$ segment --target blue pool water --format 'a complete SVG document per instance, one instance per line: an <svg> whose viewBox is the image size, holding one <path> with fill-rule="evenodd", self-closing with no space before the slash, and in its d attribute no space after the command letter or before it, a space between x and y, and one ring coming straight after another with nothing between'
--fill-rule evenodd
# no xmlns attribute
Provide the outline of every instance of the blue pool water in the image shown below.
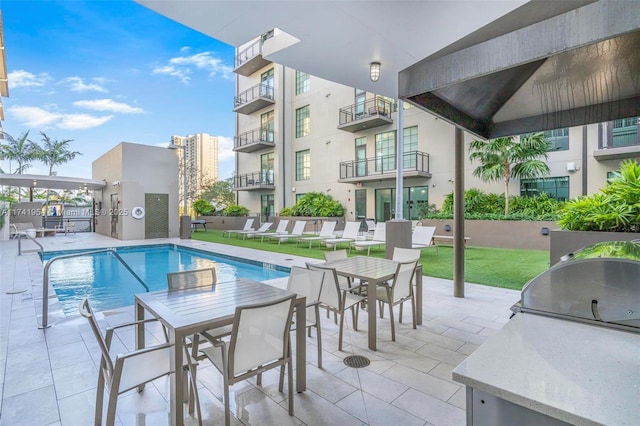
<svg viewBox="0 0 640 426"><path fill-rule="evenodd" d="M134 295L148 290L109 252L90 255L59 260L53 263L49 271L49 283L53 286L65 313L74 314L78 312L78 307L83 298L88 296L94 310L107 310L134 304ZM212 254L208 252L180 247L170 244L116 248L117 252L146 285L150 292L167 288L166 273L212 267L216 269L218 282L230 281L240 277L260 281L284 277L289 273L288 268L252 261ZM48 260L57 256L79 252L77 251L46 252L42 260Z"/></svg>

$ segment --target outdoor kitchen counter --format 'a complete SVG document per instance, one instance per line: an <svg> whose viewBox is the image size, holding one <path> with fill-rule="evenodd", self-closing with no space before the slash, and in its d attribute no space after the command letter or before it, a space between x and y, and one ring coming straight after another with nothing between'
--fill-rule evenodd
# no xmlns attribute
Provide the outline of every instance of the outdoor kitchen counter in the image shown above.
<svg viewBox="0 0 640 426"><path fill-rule="evenodd" d="M453 379L467 386L467 411L470 424L484 424L483 417L490 416L492 424L498 424L501 419L500 410L491 411L492 407L481 405L489 403L496 397L499 404L504 400L518 405L506 404L513 420L515 412L532 410L534 417L542 414L574 425L639 425L640 418L640 334L565 320L518 312L498 333L491 337L464 361L453 370ZM481 395L490 397L469 404L475 390Z"/></svg>

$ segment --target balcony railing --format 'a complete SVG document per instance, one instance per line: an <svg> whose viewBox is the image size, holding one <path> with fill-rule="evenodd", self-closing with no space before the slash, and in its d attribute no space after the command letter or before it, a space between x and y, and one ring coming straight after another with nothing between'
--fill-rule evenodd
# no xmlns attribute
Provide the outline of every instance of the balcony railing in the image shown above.
<svg viewBox="0 0 640 426"><path fill-rule="evenodd" d="M258 110L275 103L274 96L274 88L269 85L260 83L238 94L234 99L234 112L245 114L250 114Z"/></svg>
<svg viewBox="0 0 640 426"><path fill-rule="evenodd" d="M275 189L275 185L274 170L266 170L234 176L234 190L248 190L246 191L264 189Z"/></svg>
<svg viewBox="0 0 640 426"><path fill-rule="evenodd" d="M606 160L630 158L637 156L640 151L640 118L636 117L612 121L602 124L603 131L602 134L602 145L594 153L594 158L598 160Z"/></svg>
<svg viewBox="0 0 640 426"><path fill-rule="evenodd" d="M347 161L340 163L340 182L350 182L379 179L392 179L395 177L396 165L396 155L388 155L358 160ZM403 154L403 169L405 177L431 177L429 170L429 154L418 151L411 151Z"/></svg>
<svg viewBox="0 0 640 426"><path fill-rule="evenodd" d="M338 129L353 132L364 130L385 125L392 124L391 113L395 111L395 104L384 98L380 97L376 97L356 104L341 108L339 111L339 122Z"/></svg>
<svg viewBox="0 0 640 426"><path fill-rule="evenodd" d="M246 76L248 76L272 62L263 58L262 53L262 40L258 40L238 53L235 58L235 66L234 71L239 74Z"/></svg>
<svg viewBox="0 0 640 426"><path fill-rule="evenodd" d="M274 132L272 129L264 128L257 128L239 135L234 138L234 151L245 152L252 152L261 149L275 146Z"/></svg>

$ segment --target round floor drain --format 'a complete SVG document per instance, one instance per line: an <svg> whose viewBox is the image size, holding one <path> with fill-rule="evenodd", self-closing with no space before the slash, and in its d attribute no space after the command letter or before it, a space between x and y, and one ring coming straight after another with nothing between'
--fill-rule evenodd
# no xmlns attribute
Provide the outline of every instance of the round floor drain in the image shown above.
<svg viewBox="0 0 640 426"><path fill-rule="evenodd" d="M344 364L352 368L362 368L367 366L370 364L370 360L367 358L363 356L357 355L353 355L347 357L343 359Z"/></svg>

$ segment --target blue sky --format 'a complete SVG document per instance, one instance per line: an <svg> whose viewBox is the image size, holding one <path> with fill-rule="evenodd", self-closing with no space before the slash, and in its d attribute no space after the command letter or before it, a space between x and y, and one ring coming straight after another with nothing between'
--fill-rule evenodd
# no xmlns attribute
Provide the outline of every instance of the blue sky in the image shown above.
<svg viewBox="0 0 640 426"><path fill-rule="evenodd" d="M207 133L220 138L220 178L230 177L234 168L232 145L234 130L233 100L235 79L232 71L234 52L232 47L172 21L132 1L41 1L5 0L1 2L10 97L3 99L5 111L4 130L16 138L30 130L29 139L40 142L42 131L55 140L73 139L72 149L83 153L73 161L56 169L59 176L90 177L92 161L123 141L154 145L167 144L172 135ZM25 173L48 174L48 168L35 162ZM3 160L2 168L8 172L9 163Z"/></svg>

